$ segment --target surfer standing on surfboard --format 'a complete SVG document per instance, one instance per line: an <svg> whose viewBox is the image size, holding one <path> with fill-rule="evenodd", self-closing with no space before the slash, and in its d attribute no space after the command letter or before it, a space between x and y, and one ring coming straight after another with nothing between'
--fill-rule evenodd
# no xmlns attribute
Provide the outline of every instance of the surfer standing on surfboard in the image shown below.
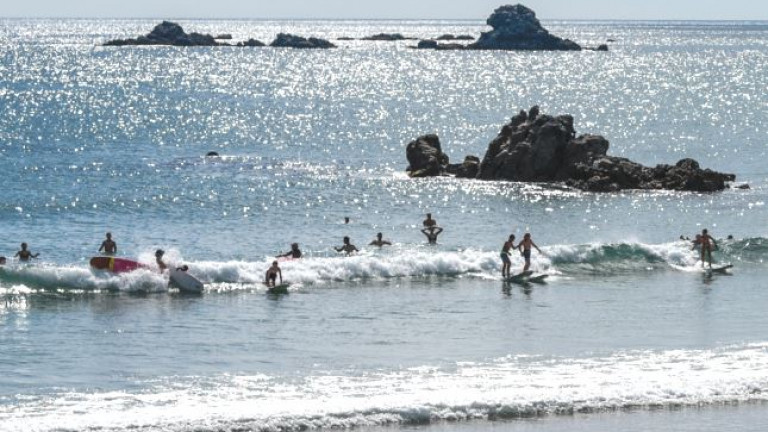
<svg viewBox="0 0 768 432"><path fill-rule="evenodd" d="M710 269L712 266L712 251L717 249L717 244L713 237L709 235L708 230L703 228L701 235L697 236L693 248L694 250L697 246L701 248L700 249L702 267L704 267L706 258Z"/></svg>
<svg viewBox="0 0 768 432"><path fill-rule="evenodd" d="M502 277L510 277L511 261L509 255L510 249L514 248L515 236L513 233L503 245L500 255L503 264L502 267Z"/></svg>
<svg viewBox="0 0 768 432"><path fill-rule="evenodd" d="M529 270L531 263L531 249L534 248L540 253L542 253L541 251L532 239L530 233L526 233L517 248L519 249L525 259L525 263L523 273L527 272Z"/></svg>
<svg viewBox="0 0 768 432"><path fill-rule="evenodd" d="M16 253L14 257L18 257L20 262L27 262L32 258L36 258L40 255L39 253L35 254L34 254L28 250L27 251L28 246L27 243L21 243L21 250Z"/></svg>
<svg viewBox="0 0 768 432"><path fill-rule="evenodd" d="M112 241L112 236L110 232L106 232L106 239L102 243L99 249L99 252L102 252L106 255L114 255L117 253L117 249L116 242Z"/></svg>
<svg viewBox="0 0 768 432"><path fill-rule="evenodd" d="M278 276L279 276L281 286L283 282L281 269L279 268L278 261L273 261L272 266L266 271L265 280L265 284L269 287L275 287Z"/></svg>

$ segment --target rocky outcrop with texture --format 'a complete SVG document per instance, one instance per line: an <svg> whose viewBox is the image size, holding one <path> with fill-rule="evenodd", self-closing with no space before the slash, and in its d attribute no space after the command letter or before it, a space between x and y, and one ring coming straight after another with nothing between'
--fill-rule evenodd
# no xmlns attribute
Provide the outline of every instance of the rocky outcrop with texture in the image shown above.
<svg viewBox="0 0 768 432"><path fill-rule="evenodd" d="M701 168L694 159L684 159L673 165L660 164L654 167L647 167L625 158L608 156L609 142L603 136L587 134L577 136L574 127L574 118L569 115L553 116L541 114L536 106L527 112L522 111L503 126L498 136L490 143L482 160L468 156L462 164L450 165L448 156L444 154L438 138L435 134L421 137L407 146L407 156L411 166L409 170L411 177L422 177L452 174L458 177L488 180L503 180L523 182L559 182L585 191L606 192L628 189L657 189L704 192L724 190L736 176Z"/></svg>
<svg viewBox="0 0 768 432"><path fill-rule="evenodd" d="M383 33L378 34L362 38L361 40L372 41L397 41L408 40L412 40L415 38L410 38L406 37L399 33L389 34Z"/></svg>
<svg viewBox="0 0 768 432"><path fill-rule="evenodd" d="M314 38L315 37L306 38L289 34L280 33L270 45L272 47L286 47L304 49L321 49L336 48L336 46L330 42L324 39Z"/></svg>
<svg viewBox="0 0 768 432"><path fill-rule="evenodd" d="M489 32L484 32L477 41L469 46L470 49L491 50L560 50L575 51L582 50L579 45L569 40L560 38L549 33L540 23L536 16L534 11L522 5L518 4L499 7L488 19L486 23L494 29Z"/></svg>
<svg viewBox="0 0 768 432"><path fill-rule="evenodd" d="M119 39L106 42L105 46L149 45L191 46L218 46L223 44L217 42L215 38L209 34L191 33L187 34L180 25L167 21L163 21L154 28L149 34L133 39Z"/></svg>

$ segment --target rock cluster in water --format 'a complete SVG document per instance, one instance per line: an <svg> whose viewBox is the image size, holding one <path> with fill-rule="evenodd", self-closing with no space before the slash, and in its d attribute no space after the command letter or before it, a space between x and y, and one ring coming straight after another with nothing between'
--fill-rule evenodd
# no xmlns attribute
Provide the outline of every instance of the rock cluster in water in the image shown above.
<svg viewBox="0 0 768 432"><path fill-rule="evenodd" d="M451 165L436 135L428 135L421 137L407 145L406 154L409 164L408 172L411 177L426 177L452 174L456 177L527 182L560 182L582 190L598 192L609 192L627 189L670 190L708 192L723 190L727 187L727 182L735 181L735 175L716 172L708 169L702 169L694 159L684 159L673 165L660 164L655 167L647 167L625 158L606 155L610 144L603 136L585 134L577 137L574 128L574 119L571 115L552 116L540 114L538 107L534 107L528 112L522 111L503 127L498 136L490 143L483 159L468 155L462 164Z"/></svg>
<svg viewBox="0 0 768 432"><path fill-rule="evenodd" d="M192 33L186 33L180 25L166 20L154 28L149 34L133 39L119 39L106 42L104 46L151 45L187 46L233 46L217 40L232 40L232 35L226 34L215 37L208 34ZM282 33L269 45L273 47L314 48L335 48L333 44L324 39L312 38L306 38ZM245 47L262 47L266 44L254 39L238 43L234 46Z"/></svg>
<svg viewBox="0 0 768 432"><path fill-rule="evenodd" d="M583 48L574 42L567 39L560 38L549 33L541 24L537 18L534 11L521 4L504 6L497 8L488 19L487 24L494 28L490 31L482 33L477 41L469 45L451 44L439 44L435 41L421 41L417 47L423 49L458 49L481 50L543 50L578 51Z"/></svg>

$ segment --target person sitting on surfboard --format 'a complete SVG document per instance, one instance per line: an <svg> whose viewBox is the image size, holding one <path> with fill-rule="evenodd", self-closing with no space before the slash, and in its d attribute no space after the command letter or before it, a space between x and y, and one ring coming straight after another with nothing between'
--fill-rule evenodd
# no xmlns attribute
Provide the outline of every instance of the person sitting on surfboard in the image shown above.
<svg viewBox="0 0 768 432"><path fill-rule="evenodd" d="M349 255L353 252L358 252L359 250L354 245L350 243L350 239L347 235L343 239L343 244L342 246L337 248L335 246L334 249L338 252L345 252Z"/></svg>
<svg viewBox="0 0 768 432"><path fill-rule="evenodd" d="M370 243L368 244L371 245L381 247L385 245L392 245L392 243L383 239L383 235L381 232L377 233L376 238Z"/></svg>
<svg viewBox="0 0 768 432"><path fill-rule="evenodd" d="M534 248L540 253L542 253L541 251L532 239L530 233L526 233L523 239L517 247L520 251L525 259L525 263L523 273L527 272L529 270L531 263L531 249Z"/></svg>
<svg viewBox="0 0 768 432"><path fill-rule="evenodd" d="M117 248L116 243L112 240L112 236L110 232L106 232L106 239L102 243L99 249L99 253L103 251L105 255L115 255L117 252Z"/></svg>
<svg viewBox="0 0 768 432"><path fill-rule="evenodd" d="M437 238L439 234L443 232L443 228L438 227L434 226L430 226L430 227L422 229L421 232L427 237L429 245L433 245L437 244Z"/></svg>
<svg viewBox="0 0 768 432"><path fill-rule="evenodd" d="M291 250L285 254L277 255L276 258L286 257L290 257L294 259L298 259L302 257L302 253L300 249L299 248L299 244L297 243L292 243L291 246Z"/></svg>
<svg viewBox="0 0 768 432"><path fill-rule="evenodd" d="M164 252L162 249L158 249L155 253L156 261L158 267L161 273L162 273L167 269L167 265L165 264L163 260Z"/></svg>
<svg viewBox="0 0 768 432"><path fill-rule="evenodd" d="M503 264L502 267L502 277L510 277L511 261L509 255L509 251L514 247L515 237L513 233L503 245L500 255Z"/></svg>
<svg viewBox="0 0 768 432"><path fill-rule="evenodd" d="M279 268L278 261L273 261L272 266L266 271L265 280L265 284L269 287L276 287L276 281L279 275L281 285L283 282L281 269Z"/></svg>
<svg viewBox="0 0 768 432"><path fill-rule="evenodd" d="M27 262L32 258L36 258L40 255L39 253L35 254L31 253L28 249L27 251L28 246L27 243L21 243L21 250L16 253L14 257L18 257L20 262Z"/></svg>
<svg viewBox="0 0 768 432"><path fill-rule="evenodd" d="M698 246L700 249L702 267L704 267L706 258L710 269L712 266L712 251L717 249L717 244L713 237L709 235L708 230L703 228L701 235L697 235L694 245L693 250Z"/></svg>

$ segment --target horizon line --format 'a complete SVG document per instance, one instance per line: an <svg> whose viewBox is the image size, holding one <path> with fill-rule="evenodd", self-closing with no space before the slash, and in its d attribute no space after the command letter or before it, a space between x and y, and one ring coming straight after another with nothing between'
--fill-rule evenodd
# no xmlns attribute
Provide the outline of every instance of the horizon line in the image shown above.
<svg viewBox="0 0 768 432"><path fill-rule="evenodd" d="M42 20L62 19L81 20L170 20L207 21L227 20L232 21L258 20L269 21L460 21L473 22L480 21L485 22L488 18L354 18L350 17L344 18L332 18L262 17L216 17L212 18L200 17L185 17L181 16L173 17L150 16L146 17L133 16L129 17L95 17L80 16L76 17L58 16L0 16L0 20L22 20L26 19L33 20L37 19ZM639 18L635 19L623 18L539 18L540 21L603 22L727 22L750 23L768 23L768 18L762 19L716 19L678 18Z"/></svg>

